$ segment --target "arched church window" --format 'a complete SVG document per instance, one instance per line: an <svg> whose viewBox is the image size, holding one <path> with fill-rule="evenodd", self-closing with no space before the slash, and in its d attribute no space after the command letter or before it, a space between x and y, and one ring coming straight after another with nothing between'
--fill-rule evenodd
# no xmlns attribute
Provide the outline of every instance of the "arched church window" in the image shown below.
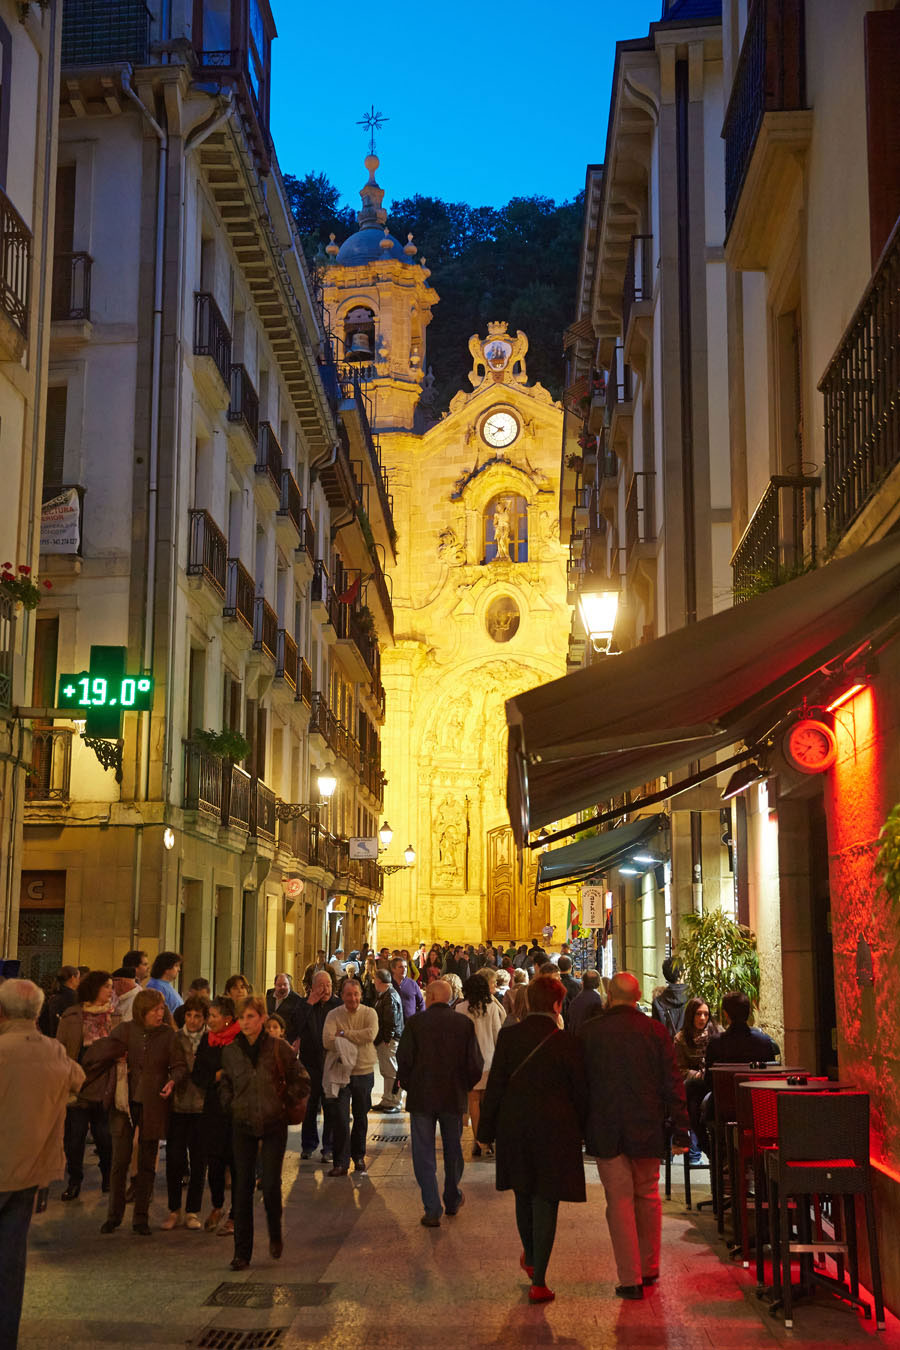
<svg viewBox="0 0 900 1350"><path fill-rule="evenodd" d="M346 316L344 323L344 355L347 362L370 362L374 359L375 343L375 314L370 308L359 306L351 310Z"/></svg>
<svg viewBox="0 0 900 1350"><path fill-rule="evenodd" d="M485 509L483 517L483 559L485 563L498 561L527 562L527 503L524 497L511 493L501 493L493 497Z"/></svg>

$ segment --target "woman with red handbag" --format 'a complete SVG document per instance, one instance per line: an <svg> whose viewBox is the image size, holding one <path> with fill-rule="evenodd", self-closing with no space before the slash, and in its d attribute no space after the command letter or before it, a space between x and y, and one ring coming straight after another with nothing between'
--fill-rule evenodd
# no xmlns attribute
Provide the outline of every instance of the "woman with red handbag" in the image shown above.
<svg viewBox="0 0 900 1350"><path fill-rule="evenodd" d="M233 1042L224 1048L219 1093L222 1106L232 1114L234 1171L233 1188L235 1243L231 1269L242 1270L249 1266L253 1249L253 1199L257 1160L261 1167L263 1200L267 1219L270 1255L277 1260L283 1252L281 1174L289 1123L299 1123L310 1088L309 1076L286 1042L266 1034L266 1005L262 998L252 996L242 999L237 1007L241 1030Z"/></svg>

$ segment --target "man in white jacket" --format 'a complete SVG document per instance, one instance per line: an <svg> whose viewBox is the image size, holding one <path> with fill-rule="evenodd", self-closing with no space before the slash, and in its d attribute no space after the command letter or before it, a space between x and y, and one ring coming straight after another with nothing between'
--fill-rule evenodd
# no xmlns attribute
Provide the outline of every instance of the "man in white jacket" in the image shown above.
<svg viewBox="0 0 900 1350"><path fill-rule="evenodd" d="M0 1345L16 1346L24 1291L28 1234L36 1192L64 1174L63 1132L68 1097L79 1090L85 1079L84 1070L68 1056L62 1042L43 1036L35 1024L44 1000L43 992L31 981L13 979L0 983L0 1118L4 1143L0 1152Z"/></svg>
<svg viewBox="0 0 900 1350"><path fill-rule="evenodd" d="M327 1055L323 1083L329 1078L340 1080L342 1076L336 1069L335 1058L340 1056L339 1042L346 1041L356 1048L356 1061L349 1065L349 1081L342 1082L334 1098L325 1097L325 1108L331 1121L333 1148L333 1165L327 1176L347 1176L351 1157L357 1173L367 1172L365 1156L368 1112L370 1108L377 1056L374 1043L378 1030L378 1019L375 1010L363 1005L361 984L354 978L347 978L341 992L343 1006L329 1011L323 1026L323 1045ZM350 1125L351 1105L353 1118L352 1131Z"/></svg>

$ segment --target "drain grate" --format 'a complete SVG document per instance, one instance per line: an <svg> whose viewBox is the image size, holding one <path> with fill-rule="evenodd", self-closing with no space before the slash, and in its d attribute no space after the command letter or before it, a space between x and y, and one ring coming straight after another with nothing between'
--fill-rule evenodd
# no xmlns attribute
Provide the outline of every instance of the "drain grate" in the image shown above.
<svg viewBox="0 0 900 1350"><path fill-rule="evenodd" d="M371 1142L378 1143L406 1143L409 1139L409 1134L370 1134L368 1137Z"/></svg>
<svg viewBox="0 0 900 1350"><path fill-rule="evenodd" d="M196 1339L188 1343L195 1350L270 1350L283 1344L285 1329L238 1330L222 1328L208 1328Z"/></svg>
<svg viewBox="0 0 900 1350"><path fill-rule="evenodd" d="M232 1283L224 1282L217 1287L206 1301L206 1306L242 1307L246 1308L305 1307L317 1306L329 1299L334 1284L311 1284Z"/></svg>

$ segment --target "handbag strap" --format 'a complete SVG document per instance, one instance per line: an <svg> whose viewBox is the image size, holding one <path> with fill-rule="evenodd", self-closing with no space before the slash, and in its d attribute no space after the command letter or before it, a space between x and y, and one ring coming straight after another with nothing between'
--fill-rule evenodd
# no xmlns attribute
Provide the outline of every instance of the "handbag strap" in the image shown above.
<svg viewBox="0 0 900 1350"><path fill-rule="evenodd" d="M554 1026L554 1029L535 1046L510 1075L510 1081L517 1075L540 1049L551 1039L559 1033L559 1028Z"/></svg>

